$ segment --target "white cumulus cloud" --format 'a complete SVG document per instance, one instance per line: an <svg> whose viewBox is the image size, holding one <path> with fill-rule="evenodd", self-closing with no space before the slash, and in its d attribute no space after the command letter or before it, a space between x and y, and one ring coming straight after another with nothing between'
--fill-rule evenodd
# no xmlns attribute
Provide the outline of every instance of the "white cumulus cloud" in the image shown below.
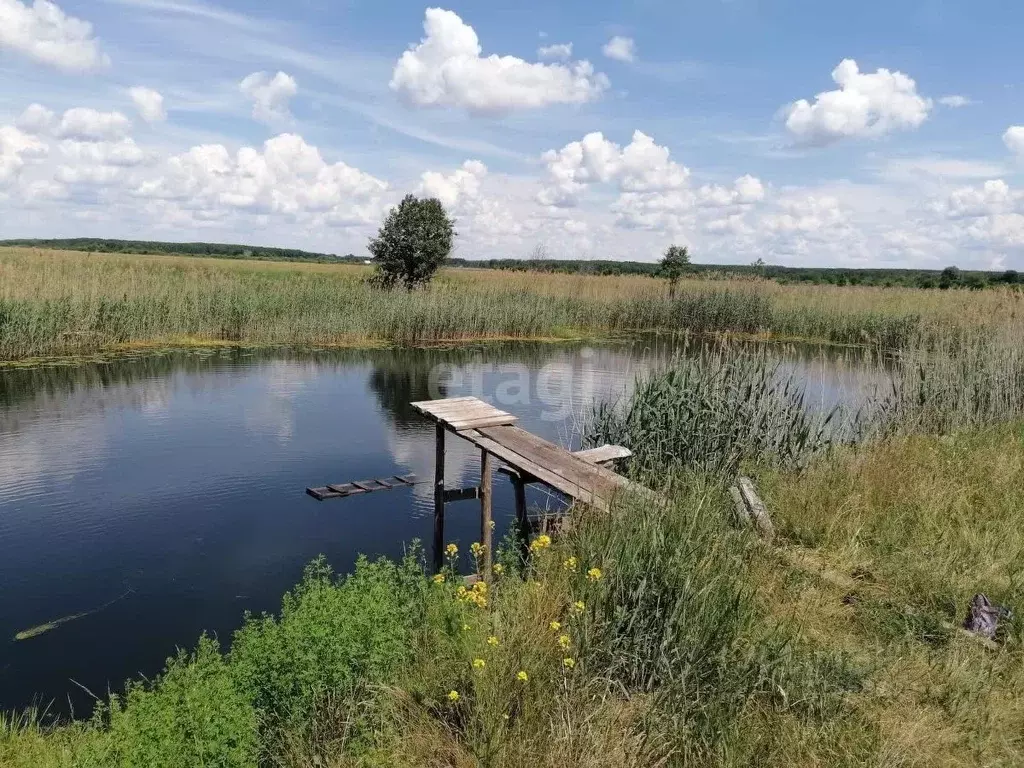
<svg viewBox="0 0 1024 768"><path fill-rule="evenodd" d="M390 88L416 106L454 106L480 113L496 113L519 109L538 108L554 104L577 104L595 100L609 87L608 79L602 74L596 73L589 62L581 61L564 64L531 63L513 56L484 55L476 32L454 12L437 8L427 8L424 24L425 37L419 43L403 53L393 71Z"/></svg>
<svg viewBox="0 0 1024 768"><path fill-rule="evenodd" d="M166 119L163 96L156 90L140 86L129 88L128 92L141 117L147 122L158 122Z"/></svg>
<svg viewBox="0 0 1024 768"><path fill-rule="evenodd" d="M548 60L567 60L572 57L573 47L573 43L567 43L563 44L555 44L540 47L537 52L538 58Z"/></svg>
<svg viewBox="0 0 1024 768"><path fill-rule="evenodd" d="M18 177L27 160L35 158L45 157L48 149L45 143L13 126L4 125L0 127L0 185L5 185Z"/></svg>
<svg viewBox="0 0 1024 768"><path fill-rule="evenodd" d="M636 57L635 42L632 38L621 36L614 36L603 46L602 51L605 56L611 59L628 63L634 61Z"/></svg>
<svg viewBox="0 0 1024 768"><path fill-rule="evenodd" d="M763 184L759 179L748 174L736 179L731 187L715 185L704 185L697 191L697 200L702 204L712 206L728 206L755 203L765 199L765 190Z"/></svg>
<svg viewBox="0 0 1024 768"><path fill-rule="evenodd" d="M1010 126L1003 135L1003 139L1004 143L1009 150L1024 159L1024 126Z"/></svg>
<svg viewBox="0 0 1024 768"><path fill-rule="evenodd" d="M64 113L57 129L58 137L85 141L107 141L121 138L128 134L131 127L131 121L121 113L116 111L108 112L101 112L91 108L76 107L68 110Z"/></svg>
<svg viewBox="0 0 1024 768"><path fill-rule="evenodd" d="M482 244L495 244L502 239L517 235L523 230L520 218L515 215L502 195L484 193L483 186L488 177L488 168L479 160L468 160L451 173L432 171L424 172L416 191L419 195L438 198L450 213L455 215L460 235Z"/></svg>
<svg viewBox="0 0 1024 768"><path fill-rule="evenodd" d="M284 133L266 141L261 149L242 147L233 156L224 145L199 145L168 159L157 176L145 180L135 191L138 195L164 201L192 216L224 216L243 212L286 215L295 219L333 225L363 224L376 221L382 210L381 196L387 189L387 183L342 162L327 164L317 148L296 134Z"/></svg>
<svg viewBox="0 0 1024 768"><path fill-rule="evenodd" d="M32 134L44 134L52 131L56 123L56 117L53 111L37 103L33 103L18 117L16 124L18 128Z"/></svg>
<svg viewBox="0 0 1024 768"><path fill-rule="evenodd" d="M36 61L68 72L89 72L109 66L109 57L101 51L98 40L93 36L92 25L85 21L65 14L59 6L47 0L35 0L30 6L20 0L0 0L0 49L12 50Z"/></svg>
<svg viewBox="0 0 1024 768"><path fill-rule="evenodd" d="M631 193L642 193L682 189L687 183L690 170L670 159L670 150L656 144L652 138L640 131L634 131L631 143L624 148L605 138L601 132L588 133L582 140L570 143L560 150L550 150L541 155L547 169L547 180L538 196L538 201L545 205L568 207L576 205L579 196L589 184L615 182L621 191Z"/></svg>
<svg viewBox="0 0 1024 768"><path fill-rule="evenodd" d="M919 127L927 118L932 107L932 102L918 93L915 81L903 73L882 68L873 73L861 73L855 60L845 58L831 74L839 89L817 94L813 103L802 98L785 108L787 130L801 143L812 145L824 145L846 138L879 137L897 130L907 130Z"/></svg>
<svg viewBox="0 0 1024 768"><path fill-rule="evenodd" d="M239 85L240 89L253 103L252 115L256 120L269 123L290 119L289 102L296 94L298 89L296 80L286 73L280 71L272 76L266 72L254 72L243 79Z"/></svg>
<svg viewBox="0 0 1024 768"><path fill-rule="evenodd" d="M437 198L449 209L457 209L464 201L479 197L481 183L487 172L487 168L482 162L475 160L468 160L459 169L448 175L435 171L428 171L422 174L417 192L423 196Z"/></svg>

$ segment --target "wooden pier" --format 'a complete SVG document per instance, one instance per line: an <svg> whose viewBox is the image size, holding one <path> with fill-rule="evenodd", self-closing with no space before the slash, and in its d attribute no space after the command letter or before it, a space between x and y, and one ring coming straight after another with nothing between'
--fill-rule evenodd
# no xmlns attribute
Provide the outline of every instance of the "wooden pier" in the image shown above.
<svg viewBox="0 0 1024 768"><path fill-rule="evenodd" d="M517 523L524 538L527 527L525 493L525 484L539 482L563 494L573 501L607 510L616 493L626 489L647 491L601 464L630 455L626 449L610 446L572 453L515 425L517 418L474 397L462 397L412 403L412 407L436 423L434 517L434 551L435 567L441 567L443 553L445 503L464 498L479 498L481 507L482 574L486 580L491 576L493 540L491 528L491 472L495 458L505 463L515 489ZM481 455L481 483L478 488L450 491L445 488L444 465L446 431L477 445Z"/></svg>
<svg viewBox="0 0 1024 768"><path fill-rule="evenodd" d="M629 449L607 445L583 451L570 452L515 425L517 418L474 397L459 397L411 403L413 408L435 423L435 455L433 557L436 570L443 566L445 505L450 502L476 499L480 502L480 542L483 547L480 565L483 578L489 579L492 571L493 551L491 496L492 471L496 459L504 464L497 469L512 480L515 492L517 526L525 543L528 533L525 486L532 483L540 483L566 496L572 501L607 510L615 495L624 490L653 495L650 491L607 468L615 461L631 456ZM445 435L450 432L480 448L481 477L480 486L456 489L445 488ZM320 500L390 489L422 482L412 476L396 477L385 480L365 481L307 489L309 494Z"/></svg>

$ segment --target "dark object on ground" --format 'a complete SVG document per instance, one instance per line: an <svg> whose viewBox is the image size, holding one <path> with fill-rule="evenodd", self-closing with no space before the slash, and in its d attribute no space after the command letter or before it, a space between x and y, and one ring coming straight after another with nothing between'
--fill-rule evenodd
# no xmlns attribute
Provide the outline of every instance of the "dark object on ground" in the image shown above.
<svg viewBox="0 0 1024 768"><path fill-rule="evenodd" d="M1009 610L1004 607L995 605L982 593L977 593L970 601L968 614L964 622L964 629L990 640L994 640L997 632L999 620L1010 615Z"/></svg>

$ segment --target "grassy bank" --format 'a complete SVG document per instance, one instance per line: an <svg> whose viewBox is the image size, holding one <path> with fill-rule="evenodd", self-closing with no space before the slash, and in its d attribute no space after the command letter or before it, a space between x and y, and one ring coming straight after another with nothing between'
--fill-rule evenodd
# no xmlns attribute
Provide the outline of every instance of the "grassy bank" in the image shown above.
<svg viewBox="0 0 1024 768"><path fill-rule="evenodd" d="M344 580L316 562L275 617L251 617L225 649L204 638L191 653L181 653L155 682L133 684L90 722L46 728L28 717L6 719L0 729L0 766L470 766L831 765L921 766L1016 765L1024 758L1024 634L1017 619L1002 623L998 650L990 650L955 629L972 594L982 591L1001 605L1021 606L1024 545L1018 518L1024 499L1024 446L1019 425L947 437L899 437L864 448L835 451L804 470L763 470L758 477L781 536L773 547L728 526L730 501L719 484L690 475L667 508L633 505L612 516L588 516L549 546L536 541L533 565L522 575L508 553L493 584L463 594L450 571L442 584L425 576L415 555L402 564L363 562Z"/></svg>
<svg viewBox="0 0 1024 768"><path fill-rule="evenodd" d="M924 292L907 289L786 286L760 281L684 281L679 299L670 301L663 281L643 276L542 275L461 269L445 270L428 291L382 293L367 286L368 267L87 253L0 248L0 360L78 354L150 344L203 343L354 345L375 343L414 344L475 339L554 338L645 331L728 332L779 338L815 339L847 344L871 344L889 349L906 346L922 335L1010 327L1016 334L1024 330L1024 294L1007 289L982 292Z"/></svg>

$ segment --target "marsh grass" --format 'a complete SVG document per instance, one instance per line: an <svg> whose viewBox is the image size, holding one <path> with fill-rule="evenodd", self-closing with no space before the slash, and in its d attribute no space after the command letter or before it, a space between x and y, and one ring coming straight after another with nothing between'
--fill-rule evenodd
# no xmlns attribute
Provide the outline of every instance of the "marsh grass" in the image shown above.
<svg viewBox="0 0 1024 768"><path fill-rule="evenodd" d="M848 651L871 669L867 686L852 702L861 717L877 724L890 764L922 766L1019 765L1024 758L1024 635L1020 618L1024 600L1024 540L1019 519L1024 500L1024 431L1016 423L947 437L915 436L895 438L866 449L845 449L799 474L769 470L759 479L780 533L794 550L815 552L815 558L782 563L768 552L755 568L767 604L776 615L791 617L802 635L818 647ZM1014 611L1015 618L1001 623L999 651L989 651L954 628L963 621L971 596L979 591Z"/></svg>
<svg viewBox="0 0 1024 768"><path fill-rule="evenodd" d="M26 249L0 249L0 360L79 354L148 344L203 343L349 345L388 343L403 345L485 339L563 338L645 331L740 334L770 338L802 338L891 349L904 346L923 331L945 333L948 327L1024 327L1021 293L995 290L983 292L930 292L905 289L794 287L754 281L682 281L676 300L669 300L664 282L652 278L530 274L467 269L445 269L428 290L381 292L368 285L369 268L359 266L225 260L164 256L94 254Z"/></svg>
<svg viewBox="0 0 1024 768"><path fill-rule="evenodd" d="M629 397L622 401L598 405L588 423L586 442L595 445L607 443L629 447L633 452L628 469L634 476L657 486L674 470L682 468L714 474L734 473L744 459L774 460L790 466L800 466L817 453L853 434L854 426L840 407L822 411L808 401L806 381L784 367L763 346L702 346L693 352L685 350L661 369L638 379Z"/></svg>

